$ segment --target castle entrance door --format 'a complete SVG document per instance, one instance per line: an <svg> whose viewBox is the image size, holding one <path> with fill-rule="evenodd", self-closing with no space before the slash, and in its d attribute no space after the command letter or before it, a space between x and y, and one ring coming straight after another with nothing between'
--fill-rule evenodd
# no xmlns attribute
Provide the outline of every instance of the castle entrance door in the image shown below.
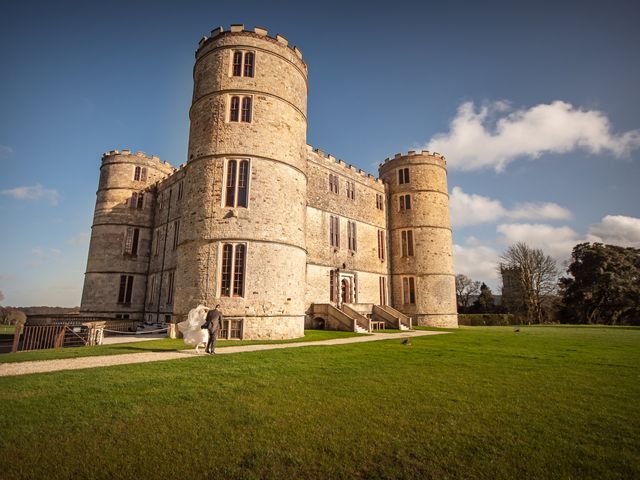
<svg viewBox="0 0 640 480"><path fill-rule="evenodd" d="M341 303L355 303L355 284L353 275L345 274L340 274L340 297Z"/></svg>

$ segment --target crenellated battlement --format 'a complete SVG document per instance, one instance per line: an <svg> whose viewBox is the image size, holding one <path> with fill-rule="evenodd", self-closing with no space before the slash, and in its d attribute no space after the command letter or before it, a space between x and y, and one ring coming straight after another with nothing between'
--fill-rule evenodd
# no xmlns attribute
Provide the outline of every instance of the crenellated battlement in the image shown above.
<svg viewBox="0 0 640 480"><path fill-rule="evenodd" d="M113 150L103 153L101 158L102 164L114 157L134 157L130 160L142 159L146 160L147 166L151 162L150 166L155 166L164 171L170 174L177 170L176 168L168 162L162 160L156 155L147 155L145 152L139 151L135 153L128 149L121 150Z"/></svg>
<svg viewBox="0 0 640 480"><path fill-rule="evenodd" d="M347 164L344 160L338 159L332 155L325 153L325 151L319 148L315 148L311 145L307 145L307 152L313 154L330 164L340 167L345 170L345 174L357 175L358 176L373 184L384 185L382 180L351 164Z"/></svg>
<svg viewBox="0 0 640 480"><path fill-rule="evenodd" d="M427 150L418 151L414 150L409 150L406 154L398 153L395 154L394 157L388 157L384 159L384 161L379 164L379 168L382 168L390 164L395 163L400 160L418 156L427 157L434 159L434 163L438 164L446 168L446 158L441 154L437 152L431 152Z"/></svg>
<svg viewBox="0 0 640 480"><path fill-rule="evenodd" d="M231 24L229 29L226 30L221 26L211 30L209 37L203 36L198 43L198 47L196 50L196 56L203 47L215 39L223 35L243 34L271 41L290 49L302 63L306 69L306 64L303 59L302 51L296 46L290 46L288 40L284 36L277 34L274 36L270 36L267 29L256 25L253 30L245 29L244 24Z"/></svg>

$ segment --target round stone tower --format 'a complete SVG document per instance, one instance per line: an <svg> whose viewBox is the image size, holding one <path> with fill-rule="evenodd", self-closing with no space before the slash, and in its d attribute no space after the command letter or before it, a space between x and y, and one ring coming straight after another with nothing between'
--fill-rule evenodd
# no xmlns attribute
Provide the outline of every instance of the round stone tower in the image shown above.
<svg viewBox="0 0 640 480"><path fill-rule="evenodd" d="M113 318L117 315L139 320L143 318L150 245L152 233L154 200L152 191L149 187L175 170L170 164L161 162L158 157L150 157L141 152L133 154L128 150L115 150L103 154L96 202L81 304L82 314Z"/></svg>
<svg viewBox="0 0 640 480"><path fill-rule="evenodd" d="M388 186L388 223L390 242L390 263L393 307L413 318L415 324L426 326L457 327L457 310L452 251L452 236L449 213L446 162L443 156L437 153L409 151L408 155L396 154L393 159L386 159L379 169L380 176Z"/></svg>
<svg viewBox="0 0 640 480"><path fill-rule="evenodd" d="M242 320L243 338L290 338L302 336L304 327L306 176L306 159L304 153L306 142L307 68L298 49L290 47L283 36L270 37L264 29L244 30L243 25L232 25L228 32L219 27L211 32L211 37L202 39L196 53L189 147L185 178L185 200L178 251L174 313L178 320L200 302L212 307L219 302L226 318Z"/></svg>

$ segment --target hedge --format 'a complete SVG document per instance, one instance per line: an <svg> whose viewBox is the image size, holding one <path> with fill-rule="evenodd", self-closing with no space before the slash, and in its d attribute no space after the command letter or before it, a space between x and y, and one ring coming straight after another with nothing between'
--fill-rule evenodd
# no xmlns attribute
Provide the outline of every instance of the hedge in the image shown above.
<svg viewBox="0 0 640 480"><path fill-rule="evenodd" d="M458 324L465 326L504 326L517 325L521 324L521 320L513 314L458 314Z"/></svg>

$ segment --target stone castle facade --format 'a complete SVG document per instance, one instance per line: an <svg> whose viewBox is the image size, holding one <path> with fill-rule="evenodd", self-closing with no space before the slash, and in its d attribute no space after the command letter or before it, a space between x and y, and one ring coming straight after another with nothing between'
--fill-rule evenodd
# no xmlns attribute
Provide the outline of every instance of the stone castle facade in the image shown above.
<svg viewBox="0 0 640 480"><path fill-rule="evenodd" d="M128 318L150 322L181 321L196 304L220 305L228 321L222 336L245 338L291 338L303 336L305 326L371 331L373 321L407 329L409 317L414 324L457 327L456 301L445 159L437 153L411 151L383 161L377 178L307 145L307 66L298 47L290 47L283 36L270 37L265 29L245 30L242 25L232 25L230 30L216 29L202 39L196 52L188 161L177 169L158 158L124 150L103 154L81 308L83 315Z"/></svg>

